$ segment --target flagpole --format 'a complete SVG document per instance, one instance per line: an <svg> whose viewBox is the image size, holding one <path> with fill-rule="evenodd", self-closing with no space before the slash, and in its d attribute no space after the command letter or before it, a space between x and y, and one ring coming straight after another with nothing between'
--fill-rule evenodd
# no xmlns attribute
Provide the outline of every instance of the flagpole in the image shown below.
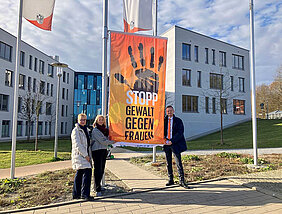
<svg viewBox="0 0 282 214"><path fill-rule="evenodd" d="M18 106L18 96L19 76L19 61L20 56L19 56L21 45L21 41L22 21L22 16L23 0L20 0L19 3L19 11L18 30L17 40L16 49L16 61L15 70L14 93L13 112L13 116L12 135L12 141L11 160L11 172L10 170L11 179L14 179L15 177L15 159L16 147L17 127Z"/></svg>
<svg viewBox="0 0 282 214"><path fill-rule="evenodd" d="M258 153L257 148L257 132L256 113L256 103L255 84L255 60L254 53L255 55L254 40L254 23L253 4L253 0L250 0L249 6L250 10L250 36L251 58L250 62L251 82L251 92L252 120L253 140L253 145L254 161L254 165L257 166Z"/></svg>
<svg viewBox="0 0 282 214"><path fill-rule="evenodd" d="M156 36L157 36L157 1L159 0L155 0L155 22L153 35ZM155 163L156 161L156 146L153 146L153 161L151 162Z"/></svg>

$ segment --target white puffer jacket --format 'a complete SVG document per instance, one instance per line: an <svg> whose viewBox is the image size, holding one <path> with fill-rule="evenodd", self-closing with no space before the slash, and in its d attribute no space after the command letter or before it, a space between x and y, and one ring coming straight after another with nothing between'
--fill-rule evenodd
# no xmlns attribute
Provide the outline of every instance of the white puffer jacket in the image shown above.
<svg viewBox="0 0 282 214"><path fill-rule="evenodd" d="M80 128L78 124L75 124L75 128L72 131L71 137L72 141L72 168L75 170L89 168L91 168L91 163L86 160L85 157L91 155L91 150L88 154L87 149L87 138L83 130L83 129Z"/></svg>

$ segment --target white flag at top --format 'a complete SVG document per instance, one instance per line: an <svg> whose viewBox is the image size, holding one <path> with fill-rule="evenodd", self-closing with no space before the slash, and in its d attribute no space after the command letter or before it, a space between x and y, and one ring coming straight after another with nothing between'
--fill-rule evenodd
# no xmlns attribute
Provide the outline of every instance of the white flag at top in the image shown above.
<svg viewBox="0 0 282 214"><path fill-rule="evenodd" d="M26 20L30 22L36 26L42 29L51 31L52 20L54 7L55 3L55 0L23 0L23 16Z"/></svg>
<svg viewBox="0 0 282 214"><path fill-rule="evenodd" d="M152 7L153 1L151 0L123 0L124 12L123 10L124 18L124 32L129 32L134 33L132 32L151 30L152 28Z"/></svg>

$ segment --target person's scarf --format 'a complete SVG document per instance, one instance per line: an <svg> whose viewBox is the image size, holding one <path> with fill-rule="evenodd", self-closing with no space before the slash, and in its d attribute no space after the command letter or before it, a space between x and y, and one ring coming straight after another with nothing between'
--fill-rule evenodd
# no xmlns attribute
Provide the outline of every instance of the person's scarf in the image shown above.
<svg viewBox="0 0 282 214"><path fill-rule="evenodd" d="M97 123L96 125L97 129L101 131L104 135L104 136L108 137L109 136L109 132L108 128L105 128L107 127L103 124L104 125L100 125Z"/></svg>

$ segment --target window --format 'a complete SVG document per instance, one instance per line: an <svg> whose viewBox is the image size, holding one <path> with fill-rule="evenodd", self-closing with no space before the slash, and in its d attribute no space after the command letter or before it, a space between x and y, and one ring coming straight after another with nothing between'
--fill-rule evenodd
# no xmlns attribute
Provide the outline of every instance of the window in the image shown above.
<svg viewBox="0 0 282 214"><path fill-rule="evenodd" d="M54 77L54 67L52 65L48 64L48 71L47 75L51 77Z"/></svg>
<svg viewBox="0 0 282 214"><path fill-rule="evenodd" d="M46 115L51 115L52 111L52 103L46 102Z"/></svg>
<svg viewBox="0 0 282 214"><path fill-rule="evenodd" d="M42 114L42 101L38 101L39 109L39 114Z"/></svg>
<svg viewBox="0 0 282 214"><path fill-rule="evenodd" d="M212 64L215 65L215 49L212 49Z"/></svg>
<svg viewBox="0 0 282 214"><path fill-rule="evenodd" d="M9 136L10 121L8 120L3 120L2 123L2 137L9 137L10 135Z"/></svg>
<svg viewBox="0 0 282 214"><path fill-rule="evenodd" d="M69 73L67 73L67 82L69 85Z"/></svg>
<svg viewBox="0 0 282 214"><path fill-rule="evenodd" d="M10 86L11 88L12 84L12 71L6 70L5 73L5 84L6 86Z"/></svg>
<svg viewBox="0 0 282 214"><path fill-rule="evenodd" d="M62 117L64 117L64 113L65 109L64 107L66 106L62 105L61 114Z"/></svg>
<svg viewBox="0 0 282 214"><path fill-rule="evenodd" d="M216 98L212 98L212 113L215 114L216 114Z"/></svg>
<svg viewBox="0 0 282 214"><path fill-rule="evenodd" d="M18 112L20 113L22 109L22 98L20 97L18 97Z"/></svg>
<svg viewBox="0 0 282 214"><path fill-rule="evenodd" d="M44 81L40 81L40 94L43 94L44 96L45 92L45 82Z"/></svg>
<svg viewBox="0 0 282 214"><path fill-rule="evenodd" d="M182 112L196 112L197 114L198 110L198 96L182 95Z"/></svg>
<svg viewBox="0 0 282 214"><path fill-rule="evenodd" d="M64 122L61 122L61 134L64 134Z"/></svg>
<svg viewBox="0 0 282 214"><path fill-rule="evenodd" d="M67 122L65 122L65 134L67 134Z"/></svg>
<svg viewBox="0 0 282 214"><path fill-rule="evenodd" d="M191 86L191 70L187 69L182 69L182 85L185 86Z"/></svg>
<svg viewBox="0 0 282 214"><path fill-rule="evenodd" d="M23 125L23 122L21 121L17 121L17 136L22 136L23 132L22 134Z"/></svg>
<svg viewBox="0 0 282 214"><path fill-rule="evenodd" d="M0 94L0 111L8 111L8 104L9 96L8 95Z"/></svg>
<svg viewBox="0 0 282 214"><path fill-rule="evenodd" d="M48 122L45 122L45 135L49 134L48 133Z"/></svg>
<svg viewBox="0 0 282 214"><path fill-rule="evenodd" d="M31 71L32 67L32 63L33 59L32 55L29 55L29 68Z"/></svg>
<svg viewBox="0 0 282 214"><path fill-rule="evenodd" d="M245 79L240 77L238 78L239 80L239 92L245 92L244 80Z"/></svg>
<svg viewBox="0 0 282 214"><path fill-rule="evenodd" d="M219 52L219 66L224 67L226 67L226 52L220 51Z"/></svg>
<svg viewBox="0 0 282 214"><path fill-rule="evenodd" d="M30 122L30 127L28 121L26 121L26 125L24 126L26 126L25 131L25 135L28 136L28 134L33 135L33 128L34 122L32 122L34 121Z"/></svg>
<svg viewBox="0 0 282 214"><path fill-rule="evenodd" d="M37 68L38 60L35 56L34 63L34 71L37 71Z"/></svg>
<svg viewBox="0 0 282 214"><path fill-rule="evenodd" d="M2 42L0 42L0 58L5 59L3 60L7 60L11 62L12 60L12 46L6 44Z"/></svg>
<svg viewBox="0 0 282 214"><path fill-rule="evenodd" d="M21 89L25 89L25 75L20 74L19 77L19 88Z"/></svg>
<svg viewBox="0 0 282 214"><path fill-rule="evenodd" d="M208 48L205 48L205 63L208 64L209 63L209 59L208 55L209 51L208 53Z"/></svg>
<svg viewBox="0 0 282 214"><path fill-rule="evenodd" d="M182 43L182 59L185 60L189 60L190 62L191 58L191 45L189 44Z"/></svg>
<svg viewBox="0 0 282 214"><path fill-rule="evenodd" d="M45 65L44 61L40 60L39 61L39 73L44 74L44 63Z"/></svg>
<svg viewBox="0 0 282 214"><path fill-rule="evenodd" d="M40 121L38 123L38 135L43 135L43 123L44 122Z"/></svg>
<svg viewBox="0 0 282 214"><path fill-rule="evenodd" d="M68 100L68 89L66 89L66 100Z"/></svg>
<svg viewBox="0 0 282 214"><path fill-rule="evenodd" d="M234 77L232 76L230 76L231 84L231 91L234 91Z"/></svg>
<svg viewBox="0 0 282 214"><path fill-rule="evenodd" d="M221 98L221 104L220 102L221 107L220 105L221 108L221 112L224 114L227 114L227 99L223 98Z"/></svg>
<svg viewBox="0 0 282 214"><path fill-rule="evenodd" d="M206 113L209 113L209 97L205 97L205 107Z"/></svg>
<svg viewBox="0 0 282 214"><path fill-rule="evenodd" d="M67 72L63 71L63 82L66 82L66 73Z"/></svg>
<svg viewBox="0 0 282 214"><path fill-rule="evenodd" d="M234 99L233 102L233 113L236 114L242 115L245 114L245 100L240 100Z"/></svg>
<svg viewBox="0 0 282 214"><path fill-rule="evenodd" d="M35 94L36 90L36 79L34 77L33 82L33 91Z"/></svg>
<svg viewBox="0 0 282 214"><path fill-rule="evenodd" d="M21 51L20 54L20 65L24 67L25 65L25 52Z"/></svg>
<svg viewBox="0 0 282 214"><path fill-rule="evenodd" d="M194 54L195 62L198 62L198 46L195 46L194 49Z"/></svg>
<svg viewBox="0 0 282 214"><path fill-rule="evenodd" d="M201 85L201 71L197 71L197 85L200 89Z"/></svg>
<svg viewBox="0 0 282 214"><path fill-rule="evenodd" d="M52 127L51 122L49 122L49 135L51 135L51 129Z"/></svg>
<svg viewBox="0 0 282 214"><path fill-rule="evenodd" d="M210 73L210 88L213 89L223 89L223 75L220 74Z"/></svg>
<svg viewBox="0 0 282 214"><path fill-rule="evenodd" d="M53 96L53 84L51 84L51 86L50 95Z"/></svg>
<svg viewBox="0 0 282 214"><path fill-rule="evenodd" d="M48 95L49 96L50 84L51 83L47 83L46 91L46 95Z"/></svg>
<svg viewBox="0 0 282 214"><path fill-rule="evenodd" d="M67 118L68 114L68 106L66 104L66 113L65 115Z"/></svg>
<svg viewBox="0 0 282 214"><path fill-rule="evenodd" d="M242 56L233 54L232 57L233 61L232 64L232 68L242 70L244 70L244 57Z"/></svg>
<svg viewBox="0 0 282 214"><path fill-rule="evenodd" d="M62 99L65 99L65 88L62 88Z"/></svg>
<svg viewBox="0 0 282 214"><path fill-rule="evenodd" d="M28 91L31 91L32 78L30 77L28 77Z"/></svg>

